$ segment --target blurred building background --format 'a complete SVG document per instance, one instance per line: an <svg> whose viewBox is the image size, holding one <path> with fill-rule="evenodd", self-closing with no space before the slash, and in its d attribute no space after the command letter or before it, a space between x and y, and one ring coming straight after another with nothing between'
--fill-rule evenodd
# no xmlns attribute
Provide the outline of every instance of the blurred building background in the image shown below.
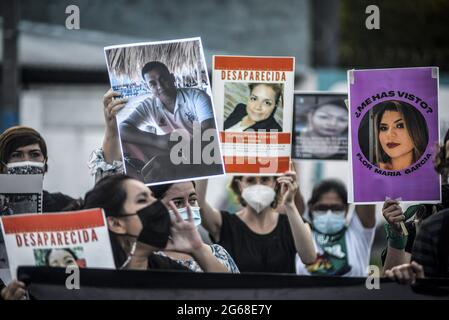
<svg viewBox="0 0 449 320"><path fill-rule="evenodd" d="M439 0L418 1L396 0L363 1L340 0L282 0L274 1L252 0L193 0L179 1L133 0L97 1L77 0L2 0L0 11L0 31L5 39L11 36L9 26L4 23L17 13L18 98L15 104L14 90L9 90L10 86L2 84L0 111L0 130L18 123L36 128L46 138L49 149L49 171L45 178L45 188L50 191L59 191L75 197L81 197L94 184L86 163L93 148L101 146L104 127L102 109L102 97L109 87L103 47L110 45L201 36L210 73L211 59L213 54L296 56L296 90L319 90L347 92L346 70L354 68L378 68L424 66L440 66L440 111L442 136L449 126L449 40L445 26L449 20L449 1ZM348 166L346 162L298 161L301 190L307 199L315 182L327 177L335 177L347 182ZM227 197L221 191L228 180L224 178L210 183L210 201L221 207L228 207ZM366 7L373 4L380 8L380 30L369 30L365 28ZM68 15L65 10L71 4L80 8L80 30L68 30L65 25ZM13 72L14 61L8 57L15 52L14 48L3 47L4 41L0 46L0 67Z"/></svg>

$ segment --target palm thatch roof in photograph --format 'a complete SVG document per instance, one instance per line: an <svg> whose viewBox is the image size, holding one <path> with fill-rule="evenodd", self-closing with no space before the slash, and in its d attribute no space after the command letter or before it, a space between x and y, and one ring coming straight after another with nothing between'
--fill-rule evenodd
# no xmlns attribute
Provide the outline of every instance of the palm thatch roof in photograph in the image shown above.
<svg viewBox="0 0 449 320"><path fill-rule="evenodd" d="M110 70L115 76L120 77L127 76L132 80L137 81L141 79L141 69L147 62L154 61L159 61L165 64L171 72L178 76L183 76L190 77L194 79L200 75L204 68L198 39L191 41L180 42L151 45L141 45L129 47L121 47L107 50L106 55Z"/></svg>

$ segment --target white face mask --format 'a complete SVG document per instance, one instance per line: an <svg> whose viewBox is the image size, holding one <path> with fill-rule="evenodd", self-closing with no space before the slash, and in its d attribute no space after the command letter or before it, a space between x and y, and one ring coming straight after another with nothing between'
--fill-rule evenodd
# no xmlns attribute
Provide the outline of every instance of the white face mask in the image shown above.
<svg viewBox="0 0 449 320"><path fill-rule="evenodd" d="M257 184L249 187L244 188L241 195L245 202L259 214L262 211L271 205L275 198L276 194L273 188L260 184Z"/></svg>
<svg viewBox="0 0 449 320"><path fill-rule="evenodd" d="M191 209L193 220L194 223L197 228L201 225L201 218L200 211L200 207L190 207ZM185 208L179 208L177 209L179 213L183 220L187 221L188 219L188 214L187 207L183 207ZM170 215L173 216L174 216L174 214L173 210L169 210Z"/></svg>
<svg viewBox="0 0 449 320"><path fill-rule="evenodd" d="M45 170L45 163L41 162L23 161L19 162L15 162L6 164L8 174L44 174Z"/></svg>
<svg viewBox="0 0 449 320"><path fill-rule="evenodd" d="M338 232L343 229L346 223L345 215L345 211L336 211L329 210L325 211L313 211L313 225L315 229L321 233L325 234L332 235Z"/></svg>

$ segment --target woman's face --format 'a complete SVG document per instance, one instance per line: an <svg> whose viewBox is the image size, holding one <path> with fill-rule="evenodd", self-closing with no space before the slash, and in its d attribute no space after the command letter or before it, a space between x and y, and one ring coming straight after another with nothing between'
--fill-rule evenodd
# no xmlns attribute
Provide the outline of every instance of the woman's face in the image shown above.
<svg viewBox="0 0 449 320"><path fill-rule="evenodd" d="M183 208L189 205L192 207L198 207L197 196L195 189L192 182L183 182L174 184L170 187L161 201L168 207L169 200L173 202L178 209Z"/></svg>
<svg viewBox="0 0 449 320"><path fill-rule="evenodd" d="M63 249L53 249L49 256L49 260L48 262L50 267L63 267L65 268L69 266L73 266L78 267L76 260L70 252Z"/></svg>
<svg viewBox="0 0 449 320"><path fill-rule="evenodd" d="M123 206L123 215L131 215L128 217L119 217L123 220L126 231L125 232L132 235L139 235L143 227L141 223L140 219L135 213L151 204L156 201L151 192L142 182L132 179L128 179L124 181L123 186L126 192L127 196L125 202Z"/></svg>
<svg viewBox="0 0 449 320"><path fill-rule="evenodd" d="M403 116L399 111L385 111L381 119L378 130L379 132L379 141L384 152L392 159L401 157L413 152L414 144L411 138Z"/></svg>
<svg viewBox="0 0 449 320"><path fill-rule="evenodd" d="M330 104L324 105L318 108L313 114L309 115L309 123L313 132L320 136L330 137L335 136L339 136L347 129L348 125L348 115L347 111L340 107Z"/></svg>
<svg viewBox="0 0 449 320"><path fill-rule="evenodd" d="M272 87L263 84L255 86L253 89L248 100L246 109L247 113L251 120L257 122L262 121L266 119L270 116L274 109L276 105L276 94Z"/></svg>
<svg viewBox="0 0 449 320"><path fill-rule="evenodd" d="M320 196L318 200L313 206L314 207L310 208L312 212L314 211L318 211L325 212L329 210L333 211L334 212L338 212L345 211L346 209L346 205L340 197L335 191L328 191Z"/></svg>

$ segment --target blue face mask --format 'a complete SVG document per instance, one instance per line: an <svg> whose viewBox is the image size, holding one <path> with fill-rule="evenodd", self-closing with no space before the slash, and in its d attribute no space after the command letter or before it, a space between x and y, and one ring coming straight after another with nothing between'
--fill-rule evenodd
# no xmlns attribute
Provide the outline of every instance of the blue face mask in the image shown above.
<svg viewBox="0 0 449 320"><path fill-rule="evenodd" d="M196 227L199 227L201 224L201 218L200 211L200 207L190 207L191 209L193 220L194 223ZM184 208L179 208L177 209L179 213L183 220L188 220L188 216L187 207L182 207ZM171 209L170 211L170 215L174 215L174 213Z"/></svg>
<svg viewBox="0 0 449 320"><path fill-rule="evenodd" d="M346 222L345 215L345 211L334 211L328 210L326 211L313 211L313 227L319 232L323 234L329 235L333 235L342 230L345 226Z"/></svg>

